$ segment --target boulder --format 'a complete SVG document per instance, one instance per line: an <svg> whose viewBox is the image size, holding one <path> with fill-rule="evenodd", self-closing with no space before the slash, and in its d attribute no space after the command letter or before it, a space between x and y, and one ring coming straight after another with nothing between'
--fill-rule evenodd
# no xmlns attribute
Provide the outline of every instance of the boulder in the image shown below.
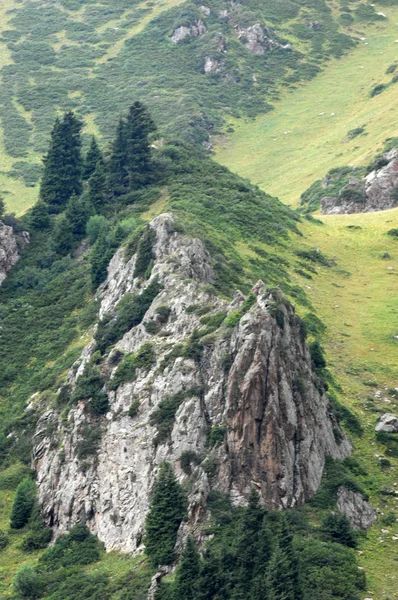
<svg viewBox="0 0 398 600"><path fill-rule="evenodd" d="M337 500L337 506L342 514L346 516L355 530L366 530L370 528L377 519L376 512L360 493L350 490L343 486L338 489Z"/></svg>
<svg viewBox="0 0 398 600"><path fill-rule="evenodd" d="M394 414L388 413L384 413L380 418L375 428L378 433L379 431L391 433L398 433L398 416Z"/></svg>

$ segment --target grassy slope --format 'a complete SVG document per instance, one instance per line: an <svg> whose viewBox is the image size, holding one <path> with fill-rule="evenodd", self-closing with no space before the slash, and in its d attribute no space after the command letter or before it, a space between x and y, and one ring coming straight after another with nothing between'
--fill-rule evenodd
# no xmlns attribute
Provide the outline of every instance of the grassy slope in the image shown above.
<svg viewBox="0 0 398 600"><path fill-rule="evenodd" d="M398 135L398 111L396 105L398 85L392 86L375 98L369 99L369 92L374 85L390 81L392 76L385 75L385 70L398 57L398 7L385 7L381 9L390 17L387 22L355 28L367 38L355 49L343 58L331 62L324 72L307 84L293 91L287 91L272 113L262 116L251 122L236 121L232 122L235 132L226 140L220 140L217 150L217 160L287 203L296 205L301 193L333 167L349 164L364 165L388 136ZM366 124L366 134L347 142L343 141L348 131Z"/></svg>
<svg viewBox="0 0 398 600"><path fill-rule="evenodd" d="M305 287L317 313L327 326L325 345L329 363L343 389L341 399L358 414L365 429L363 438L355 441L355 456L365 465L368 472L367 486L371 493L372 504L385 514L394 510L398 516L398 499L380 495L380 489L397 487L398 459L391 459L394 468L382 471L377 457L384 456L384 447L375 441L374 427L380 412L397 411L398 407L386 390L398 386L397 342L397 310L396 296L398 268L398 243L384 234L398 224L398 209L374 214L321 217L324 226L308 223L302 225L308 247L319 247L328 256L336 259L337 265L333 269L321 267L312 281L299 277L299 283ZM386 27L380 24L363 27L368 46L363 42L347 56L333 61L324 72L311 82L293 91L287 91L273 112L250 122L234 121L235 133L227 140L220 140L216 156L220 162L290 204L296 205L302 192L331 168L347 164L364 165L382 147L384 139L398 134L397 87L392 86L380 95L370 100L369 91L375 84L390 81L391 76L385 76L385 70L397 58L398 9L390 7L381 8L390 18ZM360 563L366 570L368 578L368 591L365 595L376 600L398 598L398 538L398 523L389 528L381 522L382 516L360 548ZM366 124L366 134L348 142L344 140L348 131ZM380 258L385 251L392 256L388 261ZM376 387L369 387L363 383L376 382Z"/></svg>
<svg viewBox="0 0 398 600"><path fill-rule="evenodd" d="M397 488L398 459L391 459L394 469L381 470L377 456L384 456L384 447L375 441L374 427L380 412L398 412L398 403L389 396L386 389L398 386L397 340L393 337L398 333L396 296L398 269L398 243L384 234L391 228L398 226L398 209L374 214L323 217L324 226L306 223L302 228L309 247L320 247L325 254L338 260L335 268L321 267L313 282L301 279L300 283L305 286L317 313L327 326L325 344L329 364L343 389L341 397L344 404L354 409L365 429L364 438L355 440L355 455L368 469L367 486L371 493L371 503L385 514L394 510L398 516L398 498L383 497L378 492L383 488ZM398 523L388 528L379 521L372 529L361 548L360 563L366 570L368 578L368 595L377 600L384 598L398 599L398 540L393 540L392 536L398 536ZM380 258L387 251L392 257L388 260ZM363 383L371 381L378 384L374 387L369 387ZM351 229L352 224L362 229ZM382 530L390 530L383 535Z"/></svg>

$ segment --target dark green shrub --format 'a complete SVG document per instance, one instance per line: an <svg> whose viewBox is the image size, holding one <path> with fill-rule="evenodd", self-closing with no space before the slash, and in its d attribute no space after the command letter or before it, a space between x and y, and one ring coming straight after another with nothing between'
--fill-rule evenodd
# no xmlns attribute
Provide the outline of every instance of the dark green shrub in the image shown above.
<svg viewBox="0 0 398 600"><path fill-rule="evenodd" d="M366 202L367 198L366 194L363 190L350 186L344 188L339 195L339 200L346 202L353 202L362 203Z"/></svg>
<svg viewBox="0 0 398 600"><path fill-rule="evenodd" d="M0 552L5 549L8 545L9 544L9 540L2 530L0 530Z"/></svg>
<svg viewBox="0 0 398 600"><path fill-rule="evenodd" d="M187 475L191 475L192 471L192 464L196 465L200 463L200 458L195 451L183 451L180 457L180 464L181 468Z"/></svg>
<svg viewBox="0 0 398 600"><path fill-rule="evenodd" d="M101 430L97 427L90 425L83 425L79 431L79 440L76 446L76 453L79 460L83 461L89 457L95 455L98 449L100 443L101 437Z"/></svg>
<svg viewBox="0 0 398 600"><path fill-rule="evenodd" d="M153 262L153 245L155 241L156 235L154 230L148 226L147 226L142 233L137 246L137 254L134 273L134 277L149 278L151 273L151 265Z"/></svg>
<svg viewBox="0 0 398 600"><path fill-rule="evenodd" d="M158 445L165 442L171 434L173 427L176 413L179 407L185 399L202 395L203 391L198 388L191 388L187 390L183 390L172 396L161 400L157 408L153 412L150 417L150 425L157 427L157 434L153 441L154 445Z"/></svg>
<svg viewBox="0 0 398 600"><path fill-rule="evenodd" d="M136 369L140 369L149 370L156 361L156 357L152 343L145 342L136 353L125 356L119 365L113 378L110 382L110 389L114 390L121 385L128 382L134 381L136 374Z"/></svg>
<svg viewBox="0 0 398 600"><path fill-rule="evenodd" d="M326 361L324 355L324 351L318 341L314 341L309 344L309 349L314 370L318 372L323 370L326 366Z"/></svg>
<svg viewBox="0 0 398 600"><path fill-rule="evenodd" d="M377 84L371 89L370 93L370 97L372 98L380 94L387 88L387 84Z"/></svg>
<svg viewBox="0 0 398 600"><path fill-rule="evenodd" d="M77 524L71 529L69 533L58 537L54 545L45 551L39 560L40 565L45 569L51 571L61 568L61 567L68 568L79 565L88 565L98 561L101 555L102 545L96 537L92 535L86 526L82 524Z"/></svg>
<svg viewBox="0 0 398 600"><path fill-rule="evenodd" d="M72 400L75 404L80 401L90 401L89 406L91 412L95 415L103 415L109 410L109 402L107 394L103 390L105 379L102 375L98 367L90 362L86 365L82 374L78 379L75 389L72 395Z"/></svg>
<svg viewBox="0 0 398 600"><path fill-rule="evenodd" d="M141 402L137 399L135 399L130 406L128 413L129 417L134 418L136 417L139 411L140 403Z"/></svg>
<svg viewBox="0 0 398 600"><path fill-rule="evenodd" d="M6 469L0 473L0 490L15 490L21 482L25 478L33 476L33 471L27 465L17 462Z"/></svg>
<svg viewBox="0 0 398 600"><path fill-rule="evenodd" d="M22 566L16 573L13 583L13 588L18 598L29 600L36 600L42 596L43 588L43 577L35 571L36 570L29 566Z"/></svg>
<svg viewBox="0 0 398 600"><path fill-rule="evenodd" d="M28 532L21 545L21 549L27 553L35 552L38 550L46 548L50 542L52 538L52 530L46 527L42 527L36 530Z"/></svg>
<svg viewBox="0 0 398 600"><path fill-rule="evenodd" d="M99 349L103 352L110 346L119 340L126 333L135 326L141 323L147 311L150 307L153 301L163 287L155 278L145 289L140 295L125 294L118 304L114 315L106 315L100 322L95 336Z"/></svg>
<svg viewBox="0 0 398 600"><path fill-rule="evenodd" d="M213 447L217 447L223 444L225 438L226 430L227 430L225 425L219 426L221 425L213 425L209 431L208 436L206 441L206 445L211 448Z"/></svg>
<svg viewBox="0 0 398 600"><path fill-rule="evenodd" d="M36 492L36 484L30 479L25 477L17 487L10 518L10 526L14 529L20 529L28 523L35 502Z"/></svg>
<svg viewBox="0 0 398 600"><path fill-rule="evenodd" d="M398 238L398 228L392 228L394 229L390 229L387 233L390 237L397 238Z"/></svg>
<svg viewBox="0 0 398 600"><path fill-rule="evenodd" d="M326 540L335 541L351 548L355 548L358 542L355 534L347 517L341 514L332 512L325 516L322 522L321 531Z"/></svg>

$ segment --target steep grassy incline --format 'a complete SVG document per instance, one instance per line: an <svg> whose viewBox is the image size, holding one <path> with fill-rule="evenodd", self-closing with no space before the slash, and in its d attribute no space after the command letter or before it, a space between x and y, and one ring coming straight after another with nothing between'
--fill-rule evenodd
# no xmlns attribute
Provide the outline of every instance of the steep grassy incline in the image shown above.
<svg viewBox="0 0 398 600"><path fill-rule="evenodd" d="M359 459L367 471L365 478L373 506L380 509L381 515L361 546L360 563L367 571L369 596L378 600L398 598L397 549L398 522L386 525L385 517L393 511L398 518L398 497L386 495L386 490L397 489L398 442L389 448L376 439L374 428L380 414L397 411L398 364L397 359L398 339L397 302L398 242L386 233L392 228L398 227L398 209L389 211L360 215L348 215L321 217L323 225L312 223L301 226L309 248L319 247L328 257L337 260L334 268L320 267L312 281L299 277L313 304L317 314L327 326L324 342L328 363L342 387L340 398L345 405L353 409L360 419L364 430L362 438L355 440L355 457ZM387 254L391 257L383 258Z"/></svg>
<svg viewBox="0 0 398 600"><path fill-rule="evenodd" d="M233 121L232 126L236 131L227 138L218 140L217 160L289 204L297 205L301 193L331 168L348 164L365 165L385 139L398 134L398 111L396 105L398 83L393 84L371 99L370 94L375 85L391 82L393 75L385 73L389 66L396 61L398 54L398 7L380 7L376 8L389 16L387 21L355 28L363 39L357 47L347 55L330 63L323 73L304 86L292 91L286 91L274 111L251 122ZM348 132L364 126L364 133L349 139Z"/></svg>

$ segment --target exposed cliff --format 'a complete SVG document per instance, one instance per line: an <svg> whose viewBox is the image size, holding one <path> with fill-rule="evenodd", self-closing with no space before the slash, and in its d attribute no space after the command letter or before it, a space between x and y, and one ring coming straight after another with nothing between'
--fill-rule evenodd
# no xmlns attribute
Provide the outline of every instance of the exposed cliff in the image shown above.
<svg viewBox="0 0 398 600"><path fill-rule="evenodd" d="M367 176L362 179L351 177L344 187L340 190L337 196L326 196L321 200L322 214L341 214L371 212L393 208L398 205L398 150L394 149L384 154L380 159L382 166L371 171ZM325 186L327 190L328 183L325 180Z"/></svg>
<svg viewBox="0 0 398 600"><path fill-rule="evenodd" d="M319 487L326 455L341 459L350 453L350 445L338 429L319 380L312 368L302 323L278 290L271 292L260 281L246 300L238 291L231 304L214 296L210 284L215 280L211 257L202 242L180 233L171 214L163 214L153 220L130 259L121 248L111 260L107 279L98 292L101 322L94 341L90 342L69 374L70 385L76 390L61 416L57 410L47 410L39 420L34 441L34 460L43 515L57 533L62 533L78 520L84 520L110 550L134 551L142 545L144 523L159 465L165 460L170 461L189 498L189 527L200 537L200 525L207 517L206 500L211 489L230 495L234 505L246 504L251 487L255 486L268 508L291 507L311 497ZM88 378L88 368L97 369L97 379L107 396L109 408L103 417L93 411L94 400L75 393ZM141 307L140 316L117 336L122 310L130 302ZM59 392L58 405L62 405L69 393L66 387ZM138 274L146 260L146 279ZM110 351L105 339L117 342ZM143 254L150 241L152 251Z"/></svg>
<svg viewBox="0 0 398 600"><path fill-rule="evenodd" d="M0 222L0 285L1 285L10 269L15 265L18 260L20 255L18 241L18 237L10 226L5 225L1 220ZM24 244L29 242L29 236L25 231L20 237L22 243Z"/></svg>

